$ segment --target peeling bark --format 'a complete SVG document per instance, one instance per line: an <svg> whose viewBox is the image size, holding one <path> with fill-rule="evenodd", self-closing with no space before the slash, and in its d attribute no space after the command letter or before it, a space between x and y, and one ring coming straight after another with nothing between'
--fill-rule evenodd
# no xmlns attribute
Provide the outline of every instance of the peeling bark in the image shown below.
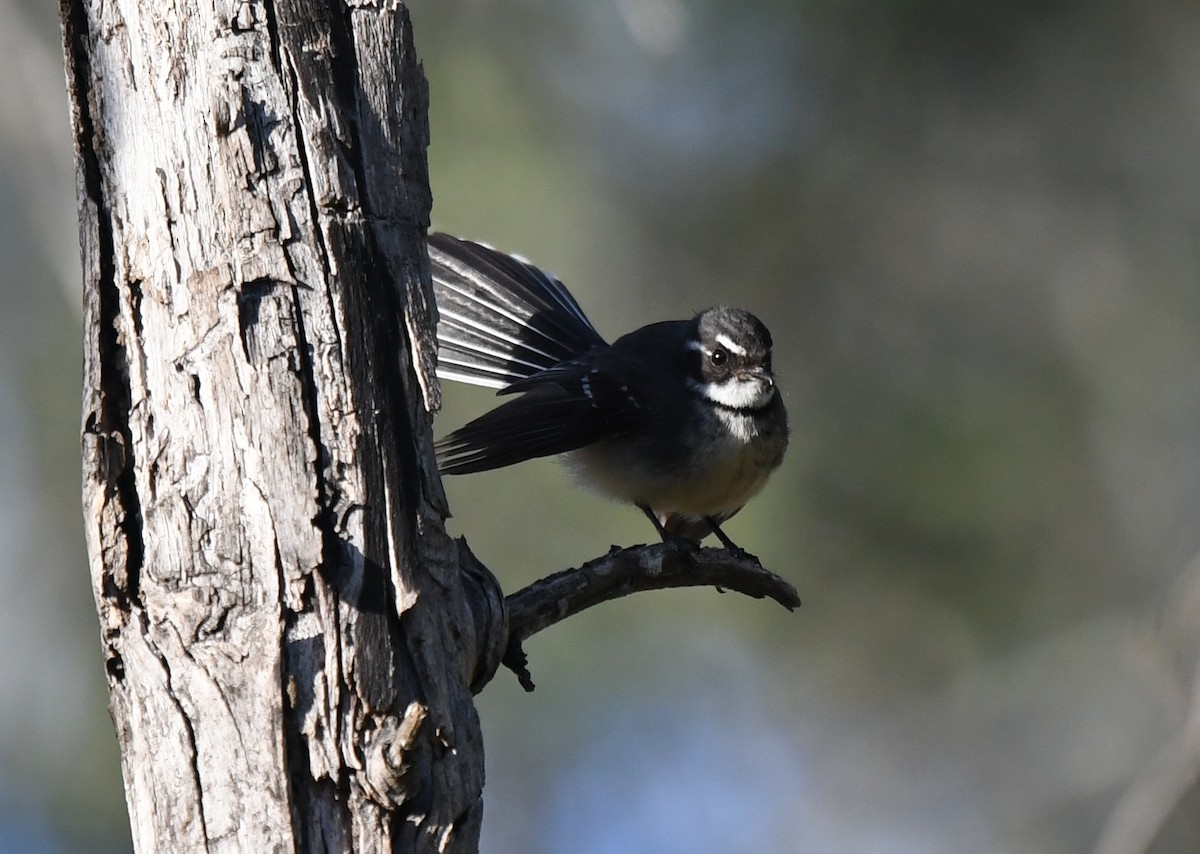
<svg viewBox="0 0 1200 854"><path fill-rule="evenodd" d="M483 776L482 745L470 692L481 642L463 585L490 582L459 573L456 545L443 532L445 506L431 449L430 420L437 403L434 330L423 240L428 221L426 85L415 57L407 14L398 4L323 0L235 0L223 3L62 0L64 40L75 137L84 277L83 499L89 558L135 843L139 851L473 851L478 844Z"/></svg>

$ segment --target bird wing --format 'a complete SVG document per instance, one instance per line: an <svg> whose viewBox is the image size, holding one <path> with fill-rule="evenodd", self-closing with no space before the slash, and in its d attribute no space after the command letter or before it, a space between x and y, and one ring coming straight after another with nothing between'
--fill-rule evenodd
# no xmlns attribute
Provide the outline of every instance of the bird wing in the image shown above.
<svg viewBox="0 0 1200 854"><path fill-rule="evenodd" d="M641 401L627 387L583 361L560 365L520 382L521 395L480 416L439 441L436 446L440 470L445 474L465 474L507 466L530 459L567 452L637 428L646 416Z"/></svg>

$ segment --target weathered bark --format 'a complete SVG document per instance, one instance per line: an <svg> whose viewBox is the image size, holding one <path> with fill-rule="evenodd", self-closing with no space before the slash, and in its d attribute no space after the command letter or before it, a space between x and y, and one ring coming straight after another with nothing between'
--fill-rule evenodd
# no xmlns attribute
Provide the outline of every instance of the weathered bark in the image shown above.
<svg viewBox="0 0 1200 854"><path fill-rule="evenodd" d="M480 826L483 756L469 684L488 668L463 584L479 579L459 573L456 548L443 531L444 503L431 451L430 413L436 406L433 330L423 240L430 204L426 166L426 87L414 54L406 11L395 4L328 0L238 0L208 4L185 0L63 0L64 39L75 134L84 269L85 343L83 426L84 506L89 556L135 843L139 851L475 850Z"/></svg>

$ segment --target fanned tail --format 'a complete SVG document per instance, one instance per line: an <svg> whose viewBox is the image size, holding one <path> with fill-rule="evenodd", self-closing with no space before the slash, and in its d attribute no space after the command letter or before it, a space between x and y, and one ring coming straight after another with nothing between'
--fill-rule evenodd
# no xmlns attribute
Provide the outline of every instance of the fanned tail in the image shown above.
<svg viewBox="0 0 1200 854"><path fill-rule="evenodd" d="M483 245L435 232L428 239L435 296L440 318L437 331L439 344L438 377L499 389L606 344L560 281L518 257L508 255Z"/></svg>

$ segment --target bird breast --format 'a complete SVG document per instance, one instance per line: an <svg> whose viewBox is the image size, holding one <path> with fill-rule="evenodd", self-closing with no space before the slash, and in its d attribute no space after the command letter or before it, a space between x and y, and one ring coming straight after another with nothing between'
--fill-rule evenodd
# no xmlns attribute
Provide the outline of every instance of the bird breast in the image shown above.
<svg viewBox="0 0 1200 854"><path fill-rule="evenodd" d="M725 425L728 429L718 438L711 438L689 455L689 464L682 468L665 472L646 468L644 456L628 443L603 441L572 452L570 460L581 480L587 485L611 497L622 501L649 506L660 514L678 513L693 516L718 516L735 511L760 491L781 460L786 443L786 434L778 430L763 431L760 420L752 415L722 412L722 416L737 421Z"/></svg>

